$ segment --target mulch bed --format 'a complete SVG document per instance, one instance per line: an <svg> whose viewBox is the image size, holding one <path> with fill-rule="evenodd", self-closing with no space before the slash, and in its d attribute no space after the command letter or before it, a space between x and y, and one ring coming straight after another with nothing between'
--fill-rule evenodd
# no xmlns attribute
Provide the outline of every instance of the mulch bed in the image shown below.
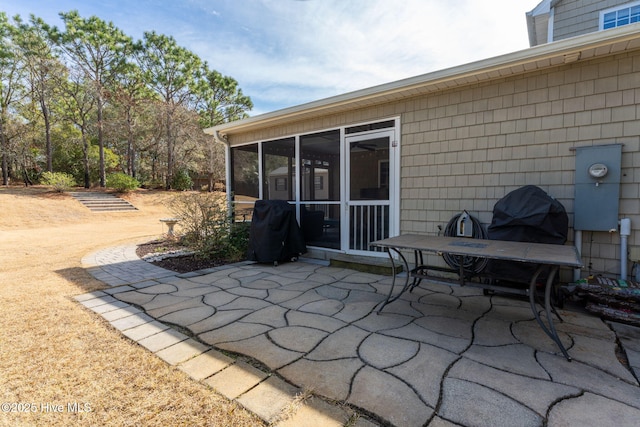
<svg viewBox="0 0 640 427"><path fill-rule="evenodd" d="M151 262L154 265L173 271L180 273L186 273L227 264L231 261L224 259L201 258L196 255L185 255L183 256L177 256ZM167 240L159 240L137 245L136 254L141 258L148 254L158 254L183 249L187 249L177 241Z"/></svg>

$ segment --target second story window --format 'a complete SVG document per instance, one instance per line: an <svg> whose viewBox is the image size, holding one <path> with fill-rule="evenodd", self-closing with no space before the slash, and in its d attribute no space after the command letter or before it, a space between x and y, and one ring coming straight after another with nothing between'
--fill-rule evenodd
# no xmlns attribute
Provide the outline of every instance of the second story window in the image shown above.
<svg viewBox="0 0 640 427"><path fill-rule="evenodd" d="M618 27L638 22L640 22L640 2L634 2L621 7L606 10L601 12L600 17L600 29L609 29Z"/></svg>

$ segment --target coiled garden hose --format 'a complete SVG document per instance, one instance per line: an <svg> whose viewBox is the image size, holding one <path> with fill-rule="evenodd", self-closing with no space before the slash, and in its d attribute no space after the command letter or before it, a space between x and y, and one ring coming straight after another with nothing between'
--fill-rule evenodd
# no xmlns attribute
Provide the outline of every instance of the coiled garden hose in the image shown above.
<svg viewBox="0 0 640 427"><path fill-rule="evenodd" d="M476 273L479 273L484 270L488 262L487 258L481 258L466 256L462 257L458 256L454 256L447 253L442 254L444 260L452 269L459 270L460 266L460 258L462 261L464 270ZM446 226L443 234L446 236L454 237L458 235L457 230L458 221L462 215L467 215L471 221L473 226L472 234L470 238L481 239L487 239L488 236L486 231L477 219L465 211L452 217Z"/></svg>

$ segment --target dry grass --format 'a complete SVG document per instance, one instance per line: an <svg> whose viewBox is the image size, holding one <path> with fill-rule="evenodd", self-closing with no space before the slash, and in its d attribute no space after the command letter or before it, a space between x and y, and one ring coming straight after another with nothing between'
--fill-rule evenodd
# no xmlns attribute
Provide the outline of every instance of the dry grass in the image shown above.
<svg viewBox="0 0 640 427"><path fill-rule="evenodd" d="M299 408L309 403L314 397L314 391L309 388L305 388L297 394L293 400L282 409L279 415L275 417L275 419L271 421L270 425L274 426L279 424L282 422L287 420L295 415Z"/></svg>
<svg viewBox="0 0 640 427"><path fill-rule="evenodd" d="M66 194L57 194L42 188L0 187L0 345L0 403L29 404L19 409L35 409L30 413L0 413L0 425L50 425L241 426L263 425L258 419L245 411L123 337L107 323L75 302L73 296L105 287L82 269L80 259L89 253L105 247L156 238L164 231L159 219L170 215L163 203L170 194L140 191L126 196L139 210L138 212L92 213ZM75 402L91 412L68 411ZM62 404L62 414L52 411Z"/></svg>

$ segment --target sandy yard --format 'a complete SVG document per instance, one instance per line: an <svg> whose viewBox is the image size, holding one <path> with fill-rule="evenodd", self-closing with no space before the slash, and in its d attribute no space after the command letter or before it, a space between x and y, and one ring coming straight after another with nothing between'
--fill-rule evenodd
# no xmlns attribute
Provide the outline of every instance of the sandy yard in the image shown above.
<svg viewBox="0 0 640 427"><path fill-rule="evenodd" d="M166 231L159 219L171 215L163 202L172 194L141 190L124 197L140 210L133 212L93 213L69 195L55 193L45 188L0 187L0 397L3 411L0 415L0 425L146 425L170 426L185 425L246 426L262 425L260 421L242 409L125 338L100 317L84 308L71 297L105 287L102 283L94 279L81 267L82 256L106 247L152 240Z"/></svg>

